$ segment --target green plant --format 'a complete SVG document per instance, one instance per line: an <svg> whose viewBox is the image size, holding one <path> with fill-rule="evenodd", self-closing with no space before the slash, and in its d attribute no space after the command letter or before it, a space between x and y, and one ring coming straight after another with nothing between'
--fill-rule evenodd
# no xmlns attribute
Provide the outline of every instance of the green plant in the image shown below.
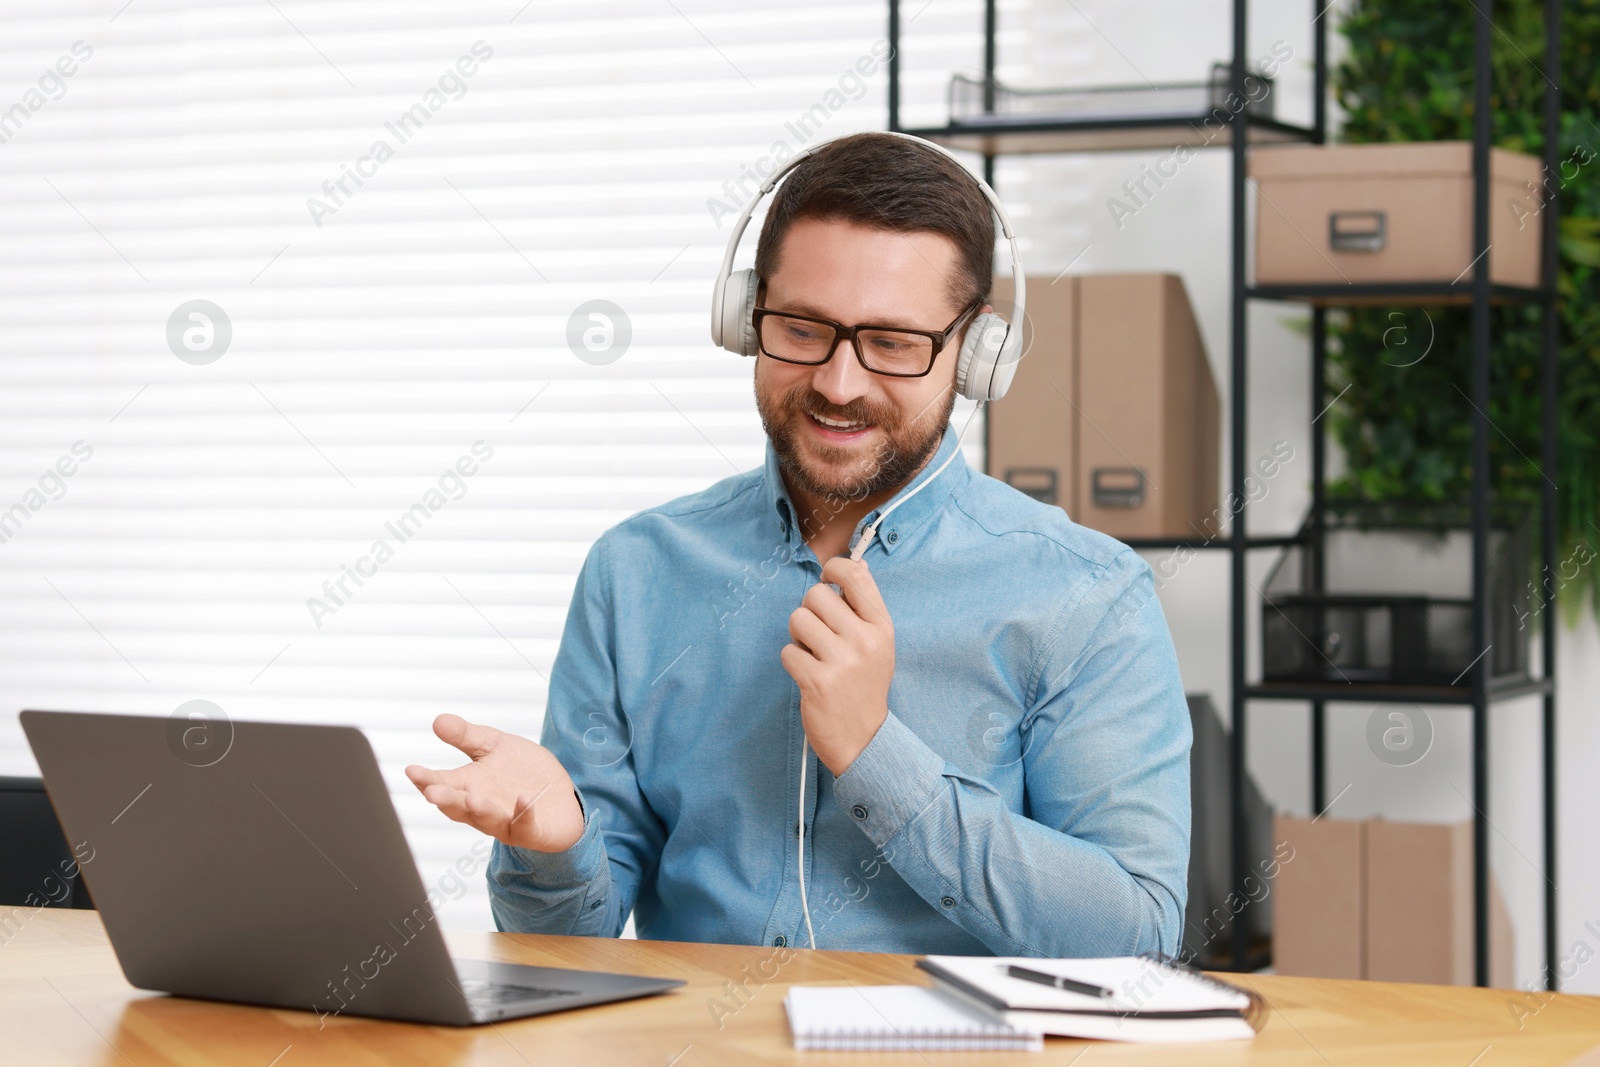
<svg viewBox="0 0 1600 1067"><path fill-rule="evenodd" d="M1345 455L1346 474L1329 485L1330 496L1364 500L1466 500L1470 490L1470 311L1461 307L1427 308L1428 328L1417 308L1359 308L1329 317L1329 397L1349 388L1329 412L1330 432ZM1600 0L1567 0L1563 22L1559 170L1545 179L1559 190L1560 383L1556 589L1569 626L1586 604L1600 610L1600 77ZM1423 0L1355 0L1339 28L1349 44L1347 57L1332 74L1337 98L1346 115L1339 139L1347 142L1471 140L1473 109L1473 5ZM1540 465L1540 313L1537 307L1509 305L1494 308L1491 402L1491 484L1498 500L1536 505L1543 472ZM1496 146L1539 155L1543 150L1544 38L1543 5L1533 0L1503 0L1495 6L1493 139ZM1538 225L1541 197L1534 189L1521 209L1528 225ZM1414 345L1402 357L1391 344L1403 324ZM1434 334L1428 355L1411 365L1424 329Z"/></svg>

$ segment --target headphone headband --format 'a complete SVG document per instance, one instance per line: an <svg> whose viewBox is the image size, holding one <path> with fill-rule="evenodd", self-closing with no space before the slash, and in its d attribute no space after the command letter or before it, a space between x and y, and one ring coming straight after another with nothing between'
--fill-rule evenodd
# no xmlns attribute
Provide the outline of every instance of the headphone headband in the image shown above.
<svg viewBox="0 0 1600 1067"><path fill-rule="evenodd" d="M742 272L742 292L728 293L738 246L759 202L775 188L795 167L833 142L829 140L802 150L765 180L735 222L714 287L711 329L713 344L746 355L756 354L745 335L751 328L749 310L754 300L753 272ZM996 314L985 313L969 324L968 333L981 335L978 344L964 343L957 375L957 388L971 399L998 399L1008 388L1024 332ZM1017 239L1000 198L982 178L970 173L952 151L931 141L895 130L877 132L916 143L938 152L960 165L987 199L1009 245L1015 298L1012 322L1025 322L1025 276L1021 268ZM1003 325L1005 334L998 340L989 335ZM729 302L730 294L740 298Z"/></svg>

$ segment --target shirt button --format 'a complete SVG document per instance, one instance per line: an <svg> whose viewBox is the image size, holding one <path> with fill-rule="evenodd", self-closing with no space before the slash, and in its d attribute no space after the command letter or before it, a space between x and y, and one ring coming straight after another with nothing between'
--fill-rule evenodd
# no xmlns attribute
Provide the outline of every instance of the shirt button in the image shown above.
<svg viewBox="0 0 1600 1067"><path fill-rule="evenodd" d="M782 947L786 945L786 937L780 934L774 937L772 944L776 947Z"/></svg>
<svg viewBox="0 0 1600 1067"><path fill-rule="evenodd" d="M892 530L887 533L886 538L887 543L892 545L897 543L898 539L898 533Z"/></svg>
<svg viewBox="0 0 1600 1067"><path fill-rule="evenodd" d="M798 837L800 836L802 828L802 824L796 823L794 830L794 835Z"/></svg>
<svg viewBox="0 0 1600 1067"><path fill-rule="evenodd" d="M956 906L956 899L948 895L946 895L941 897L941 904L946 908L952 908Z"/></svg>
<svg viewBox="0 0 1600 1067"><path fill-rule="evenodd" d="M858 804L852 807L851 812L852 816L858 820L865 820L868 816L868 810L863 806Z"/></svg>

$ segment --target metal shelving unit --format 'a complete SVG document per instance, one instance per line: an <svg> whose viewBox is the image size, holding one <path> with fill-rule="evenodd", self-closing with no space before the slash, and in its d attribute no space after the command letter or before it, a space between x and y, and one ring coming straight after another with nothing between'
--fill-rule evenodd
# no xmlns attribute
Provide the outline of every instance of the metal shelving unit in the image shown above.
<svg viewBox="0 0 1600 1067"><path fill-rule="evenodd" d="M1542 310L1541 534L1542 677L1491 679L1485 655L1473 662L1461 686L1251 682L1246 677L1247 552L1306 543L1314 552L1313 591L1322 590L1323 520L1326 508L1326 431L1314 428L1311 519L1306 535L1249 536L1242 505L1225 536L1210 540L1144 539L1126 542L1138 549L1186 548L1226 550L1230 557L1231 858L1236 889L1242 893L1250 872L1245 804L1247 709L1251 700L1308 701L1311 719L1311 809L1319 813L1326 808L1326 704L1341 701L1391 702L1465 707L1472 717L1476 982L1488 983L1489 790L1488 735L1490 706L1501 701L1536 695L1542 697L1545 894L1544 951L1549 988L1556 986L1555 609L1558 318L1556 292L1558 207L1552 191L1542 210L1542 285L1533 289L1492 283L1489 251L1493 0L1472 0L1461 13L1474 19L1473 260L1470 280L1451 283L1252 286L1247 277L1247 153L1252 145L1290 142L1327 143L1328 70L1326 0L1311 4L1314 43L1314 119L1310 128L1261 117L1242 107L1226 116L1227 136L1197 139L1194 124L1216 120L1213 113L1102 120L1009 119L995 115L997 3L985 0L985 122L907 129L900 124L901 21L899 0L889 0L889 127L984 155L984 177L993 185L996 155L1194 146L1227 149L1231 156L1229 481L1236 499L1246 502L1248 307L1252 299L1304 303L1311 309L1312 425L1326 408L1326 309L1365 304L1454 304L1471 306L1471 422L1472 632L1474 647L1488 649L1489 422L1492 304L1531 303ZM1557 173L1561 0L1546 0L1544 173ZM1231 91L1246 100L1247 0L1232 0ZM1233 922L1230 970L1258 969L1270 956L1251 953L1246 922Z"/></svg>

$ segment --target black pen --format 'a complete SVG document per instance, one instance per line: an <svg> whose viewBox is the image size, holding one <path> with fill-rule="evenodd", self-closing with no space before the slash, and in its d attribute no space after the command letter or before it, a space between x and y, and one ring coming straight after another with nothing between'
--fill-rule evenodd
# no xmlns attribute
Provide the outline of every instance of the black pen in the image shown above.
<svg viewBox="0 0 1600 1067"><path fill-rule="evenodd" d="M1031 970L1014 965L1008 965L1007 972L1009 976L1040 983L1064 990L1105 999L1115 997L1115 991L1101 986L1051 974Z"/></svg>

